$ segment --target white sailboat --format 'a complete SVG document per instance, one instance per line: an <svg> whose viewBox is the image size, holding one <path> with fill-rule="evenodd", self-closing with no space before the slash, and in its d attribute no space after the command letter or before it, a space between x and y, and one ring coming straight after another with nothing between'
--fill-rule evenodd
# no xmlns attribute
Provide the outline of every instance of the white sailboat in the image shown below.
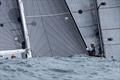
<svg viewBox="0 0 120 80"><path fill-rule="evenodd" d="M109 0L101 0L49 0L1 0L0 3L0 11L1 9L0 16L0 55L5 55L10 56L14 54L19 56L17 57L20 58L24 58L22 57L29 58L33 57L50 56L70 56L78 54L82 54L87 53L85 49L94 41L97 53L99 53L99 49L101 46L102 50L101 54L102 53L104 52L107 57L112 57L119 58L120 54L119 55L120 50L119 41L119 28L120 22L119 13L120 13L119 9L120 1L118 0L113 0L115 1ZM104 2L104 6L100 5Z"/></svg>

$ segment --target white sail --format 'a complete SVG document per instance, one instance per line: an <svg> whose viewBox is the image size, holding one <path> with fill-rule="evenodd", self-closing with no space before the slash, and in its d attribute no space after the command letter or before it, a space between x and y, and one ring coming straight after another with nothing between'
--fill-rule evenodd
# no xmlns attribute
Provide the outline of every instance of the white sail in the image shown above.
<svg viewBox="0 0 120 80"><path fill-rule="evenodd" d="M72 17L71 16L69 11L66 5L64 0L22 0L24 5L25 13L25 15L27 23L28 31L30 39L30 43L32 52L32 56L34 57L43 56L69 56L77 54L86 53L85 47L86 48L85 44L82 38L77 29Z"/></svg>
<svg viewBox="0 0 120 80"><path fill-rule="evenodd" d="M0 0L0 55L4 53L5 55L6 53L6 51L11 51L8 53L12 54L16 54L18 52L16 51L24 50L25 48L25 44L22 43L25 41L23 33L23 30L20 17L19 10L16 0Z"/></svg>
<svg viewBox="0 0 120 80"><path fill-rule="evenodd" d="M102 34L103 38L105 51L105 53L107 57L111 57L113 56L115 58L120 58L120 35L119 37L120 31L120 0L98 0L98 4L102 3L103 2L107 4L105 5L100 7L99 12L100 19L102 32L103 36Z"/></svg>
<svg viewBox="0 0 120 80"><path fill-rule="evenodd" d="M84 39L86 44L87 44L87 47L89 47L91 43L94 43L96 47L96 51L98 51L98 49L100 46L99 40L98 27L97 17L98 17L96 13L96 11L95 0L65 0L68 5L69 8L73 16L80 31Z"/></svg>

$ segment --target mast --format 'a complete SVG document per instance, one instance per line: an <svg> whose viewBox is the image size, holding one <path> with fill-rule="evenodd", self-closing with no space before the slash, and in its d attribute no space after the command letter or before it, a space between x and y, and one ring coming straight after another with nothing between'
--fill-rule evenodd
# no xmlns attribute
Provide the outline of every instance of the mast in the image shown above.
<svg viewBox="0 0 120 80"><path fill-rule="evenodd" d="M103 36L102 37L103 33L102 35L101 22L100 24L101 21L100 20L99 9L101 5L99 4L98 6L97 0L94 0L95 4L96 14L97 21L99 34L100 47L101 49L102 57L105 57L104 47Z"/></svg>
<svg viewBox="0 0 120 80"><path fill-rule="evenodd" d="M31 58L32 56L30 44L29 34L28 31L25 17L24 8L22 0L18 0L18 4L20 9L20 11L22 22L24 33L25 38L26 42L26 47L27 49L26 48L27 52L27 58Z"/></svg>

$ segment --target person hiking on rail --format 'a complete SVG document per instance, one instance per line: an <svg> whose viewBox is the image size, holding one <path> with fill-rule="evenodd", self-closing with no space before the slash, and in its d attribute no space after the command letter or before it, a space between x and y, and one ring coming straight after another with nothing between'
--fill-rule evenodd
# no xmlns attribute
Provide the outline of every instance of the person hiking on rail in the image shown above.
<svg viewBox="0 0 120 80"><path fill-rule="evenodd" d="M96 54L95 46L94 43L91 43L89 48L86 48L87 51L89 56L95 56Z"/></svg>

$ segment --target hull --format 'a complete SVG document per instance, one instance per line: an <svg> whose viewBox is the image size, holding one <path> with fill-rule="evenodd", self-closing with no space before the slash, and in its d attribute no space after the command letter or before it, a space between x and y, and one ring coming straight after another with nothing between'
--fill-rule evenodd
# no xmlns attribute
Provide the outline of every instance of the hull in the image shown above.
<svg viewBox="0 0 120 80"><path fill-rule="evenodd" d="M27 23L28 30L30 41L30 43L32 51L32 55L33 57L48 56L69 56L77 54L82 54L86 53L85 47L86 49L86 47L82 38L77 29L75 24L65 3L64 0L22 0L23 2L24 7L25 11L25 15Z"/></svg>

